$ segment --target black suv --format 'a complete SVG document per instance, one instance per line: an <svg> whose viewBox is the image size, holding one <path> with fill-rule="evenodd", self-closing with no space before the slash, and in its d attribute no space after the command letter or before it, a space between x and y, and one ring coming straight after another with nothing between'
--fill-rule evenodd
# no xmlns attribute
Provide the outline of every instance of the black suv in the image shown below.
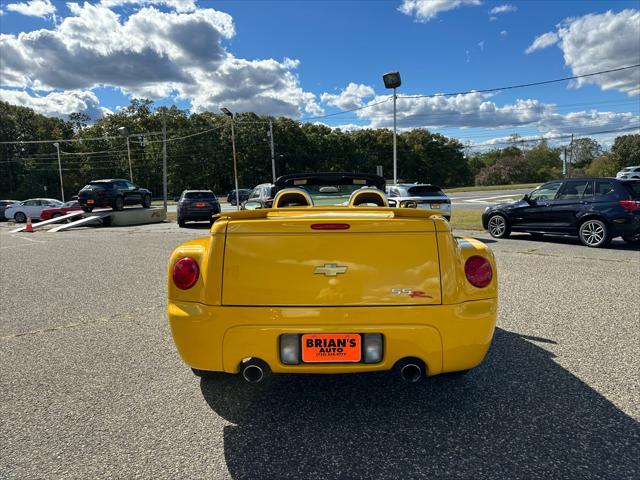
<svg viewBox="0 0 640 480"><path fill-rule="evenodd" d="M238 192L238 196L241 204L248 199L249 196L252 191L251 189L239 189ZM236 203L236 192L237 191L233 190L227 195L227 202L231 204L231 205L235 205Z"/></svg>
<svg viewBox="0 0 640 480"><path fill-rule="evenodd" d="M603 247L609 244L612 238L620 236L627 242L633 244L640 244L640 180L622 180L610 178L571 178L549 182L540 186L517 202L496 205L486 208L482 216L483 227L495 238L507 238L511 232L527 232L539 238L546 234L577 236L583 244L589 247Z"/></svg>
<svg viewBox="0 0 640 480"><path fill-rule="evenodd" d="M137 186L127 180L121 179L107 179L92 181L81 189L78 195L78 201L81 207L84 211L89 212L94 208L101 207L111 207L118 212L123 209L125 205L141 204L145 209L151 207L151 191Z"/></svg>
<svg viewBox="0 0 640 480"><path fill-rule="evenodd" d="M218 199L211 190L184 190L178 200L177 211L177 221L180 227L184 227L186 221L208 221L213 223L212 216L220 213L221 209Z"/></svg>

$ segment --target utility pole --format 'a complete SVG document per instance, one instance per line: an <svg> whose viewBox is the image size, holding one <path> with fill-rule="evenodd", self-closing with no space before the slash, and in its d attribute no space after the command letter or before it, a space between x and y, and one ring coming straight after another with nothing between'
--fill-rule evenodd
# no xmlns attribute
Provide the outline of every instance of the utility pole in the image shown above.
<svg viewBox="0 0 640 480"><path fill-rule="evenodd" d="M237 166L236 152L235 135L235 124L234 115L228 108L224 107L220 109L224 114L230 118L231 122L232 146L233 167L235 188L236 200L236 204L237 210L240 210L239 191L238 181Z"/></svg>
<svg viewBox="0 0 640 480"><path fill-rule="evenodd" d="M65 201L64 192L63 181L61 165L60 150L58 141L52 144L56 147L57 151L57 155L59 170L60 187L61 193L61 199L63 203Z"/></svg>
<svg viewBox="0 0 640 480"><path fill-rule="evenodd" d="M573 163L574 149L574 144L573 146L574 139L574 135L572 132L571 136L570 151L570 155L567 168L567 176L570 177L571 173L570 174L571 166L572 161Z"/></svg>
<svg viewBox="0 0 640 480"><path fill-rule="evenodd" d="M566 179L567 173L567 149L568 148L564 147L563 166L563 177L565 177Z"/></svg>
<svg viewBox="0 0 640 480"><path fill-rule="evenodd" d="M397 137L396 128L396 106L397 100L396 89L394 86L393 91L393 170L394 184L397 184L397 144L396 135Z"/></svg>
<svg viewBox="0 0 640 480"><path fill-rule="evenodd" d="M130 177L130 181L133 183L132 165L131 161L130 150L130 145L129 136L127 136L126 139L127 148L128 160Z"/></svg>
<svg viewBox="0 0 640 480"><path fill-rule="evenodd" d="M275 183L276 179L276 168L275 163L274 148L273 127L272 120L269 120L269 129L270 147L271 153L272 173L273 183Z"/></svg>
<svg viewBox="0 0 640 480"><path fill-rule="evenodd" d="M167 210L167 199L168 195L167 180L167 162L166 139L166 107L163 107L162 116L162 124L163 146L163 203L165 211Z"/></svg>

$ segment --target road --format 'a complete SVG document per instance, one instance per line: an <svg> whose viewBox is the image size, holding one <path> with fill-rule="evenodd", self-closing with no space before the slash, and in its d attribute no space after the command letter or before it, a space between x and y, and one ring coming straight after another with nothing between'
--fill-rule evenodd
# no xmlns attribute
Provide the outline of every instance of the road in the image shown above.
<svg viewBox="0 0 640 480"><path fill-rule="evenodd" d="M173 346L165 312L166 259L179 242L208 234L205 228L178 229L174 223L136 227L9 235L7 223L0 224L0 476L4 479L168 478L257 479L290 478L425 478L429 479L638 478L640 399L638 374L640 252L616 240L609 249L593 250L563 239L534 242L526 234L497 242L480 233L497 255L500 284L499 320L494 342L484 363L464 378L435 377L416 385L405 385L389 373L340 376L281 376L254 388L234 378L201 382L183 365Z"/></svg>
<svg viewBox="0 0 640 480"><path fill-rule="evenodd" d="M488 191L466 192L453 192L448 195L452 202L452 207L474 209L483 208L492 204L511 201L519 199L526 193L533 189L529 188L527 189L517 189ZM221 207L223 212L235 210L235 207L225 202L221 202ZM168 205L168 212L176 212L176 204Z"/></svg>

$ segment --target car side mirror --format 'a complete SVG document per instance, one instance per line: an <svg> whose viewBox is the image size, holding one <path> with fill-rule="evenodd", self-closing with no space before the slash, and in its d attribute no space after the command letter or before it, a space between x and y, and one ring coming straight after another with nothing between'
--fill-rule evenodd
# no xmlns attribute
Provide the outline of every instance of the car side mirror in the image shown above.
<svg viewBox="0 0 640 480"><path fill-rule="evenodd" d="M531 198L529 194L525 194L523 197L523 200L530 204L534 204L535 202L535 200Z"/></svg>
<svg viewBox="0 0 640 480"><path fill-rule="evenodd" d="M263 206L259 203L261 202L253 201L247 201L246 203L245 201L244 208L246 210L255 210L263 208L261 207Z"/></svg>

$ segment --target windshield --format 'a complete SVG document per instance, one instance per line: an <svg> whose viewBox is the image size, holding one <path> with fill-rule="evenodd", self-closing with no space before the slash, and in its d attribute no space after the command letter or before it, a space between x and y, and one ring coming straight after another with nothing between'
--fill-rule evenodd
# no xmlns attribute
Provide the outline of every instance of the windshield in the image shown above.
<svg viewBox="0 0 640 480"><path fill-rule="evenodd" d="M419 185L417 186L409 187L408 190L409 196L445 196L439 187L430 185Z"/></svg>
<svg viewBox="0 0 640 480"><path fill-rule="evenodd" d="M306 185L297 187L303 189L309 193L315 205L339 205L348 202L349 199L352 193L363 187L360 185Z"/></svg>
<svg viewBox="0 0 640 480"><path fill-rule="evenodd" d="M184 194L184 198L186 199L199 200L214 200L216 199L215 195L211 192L188 192Z"/></svg>

